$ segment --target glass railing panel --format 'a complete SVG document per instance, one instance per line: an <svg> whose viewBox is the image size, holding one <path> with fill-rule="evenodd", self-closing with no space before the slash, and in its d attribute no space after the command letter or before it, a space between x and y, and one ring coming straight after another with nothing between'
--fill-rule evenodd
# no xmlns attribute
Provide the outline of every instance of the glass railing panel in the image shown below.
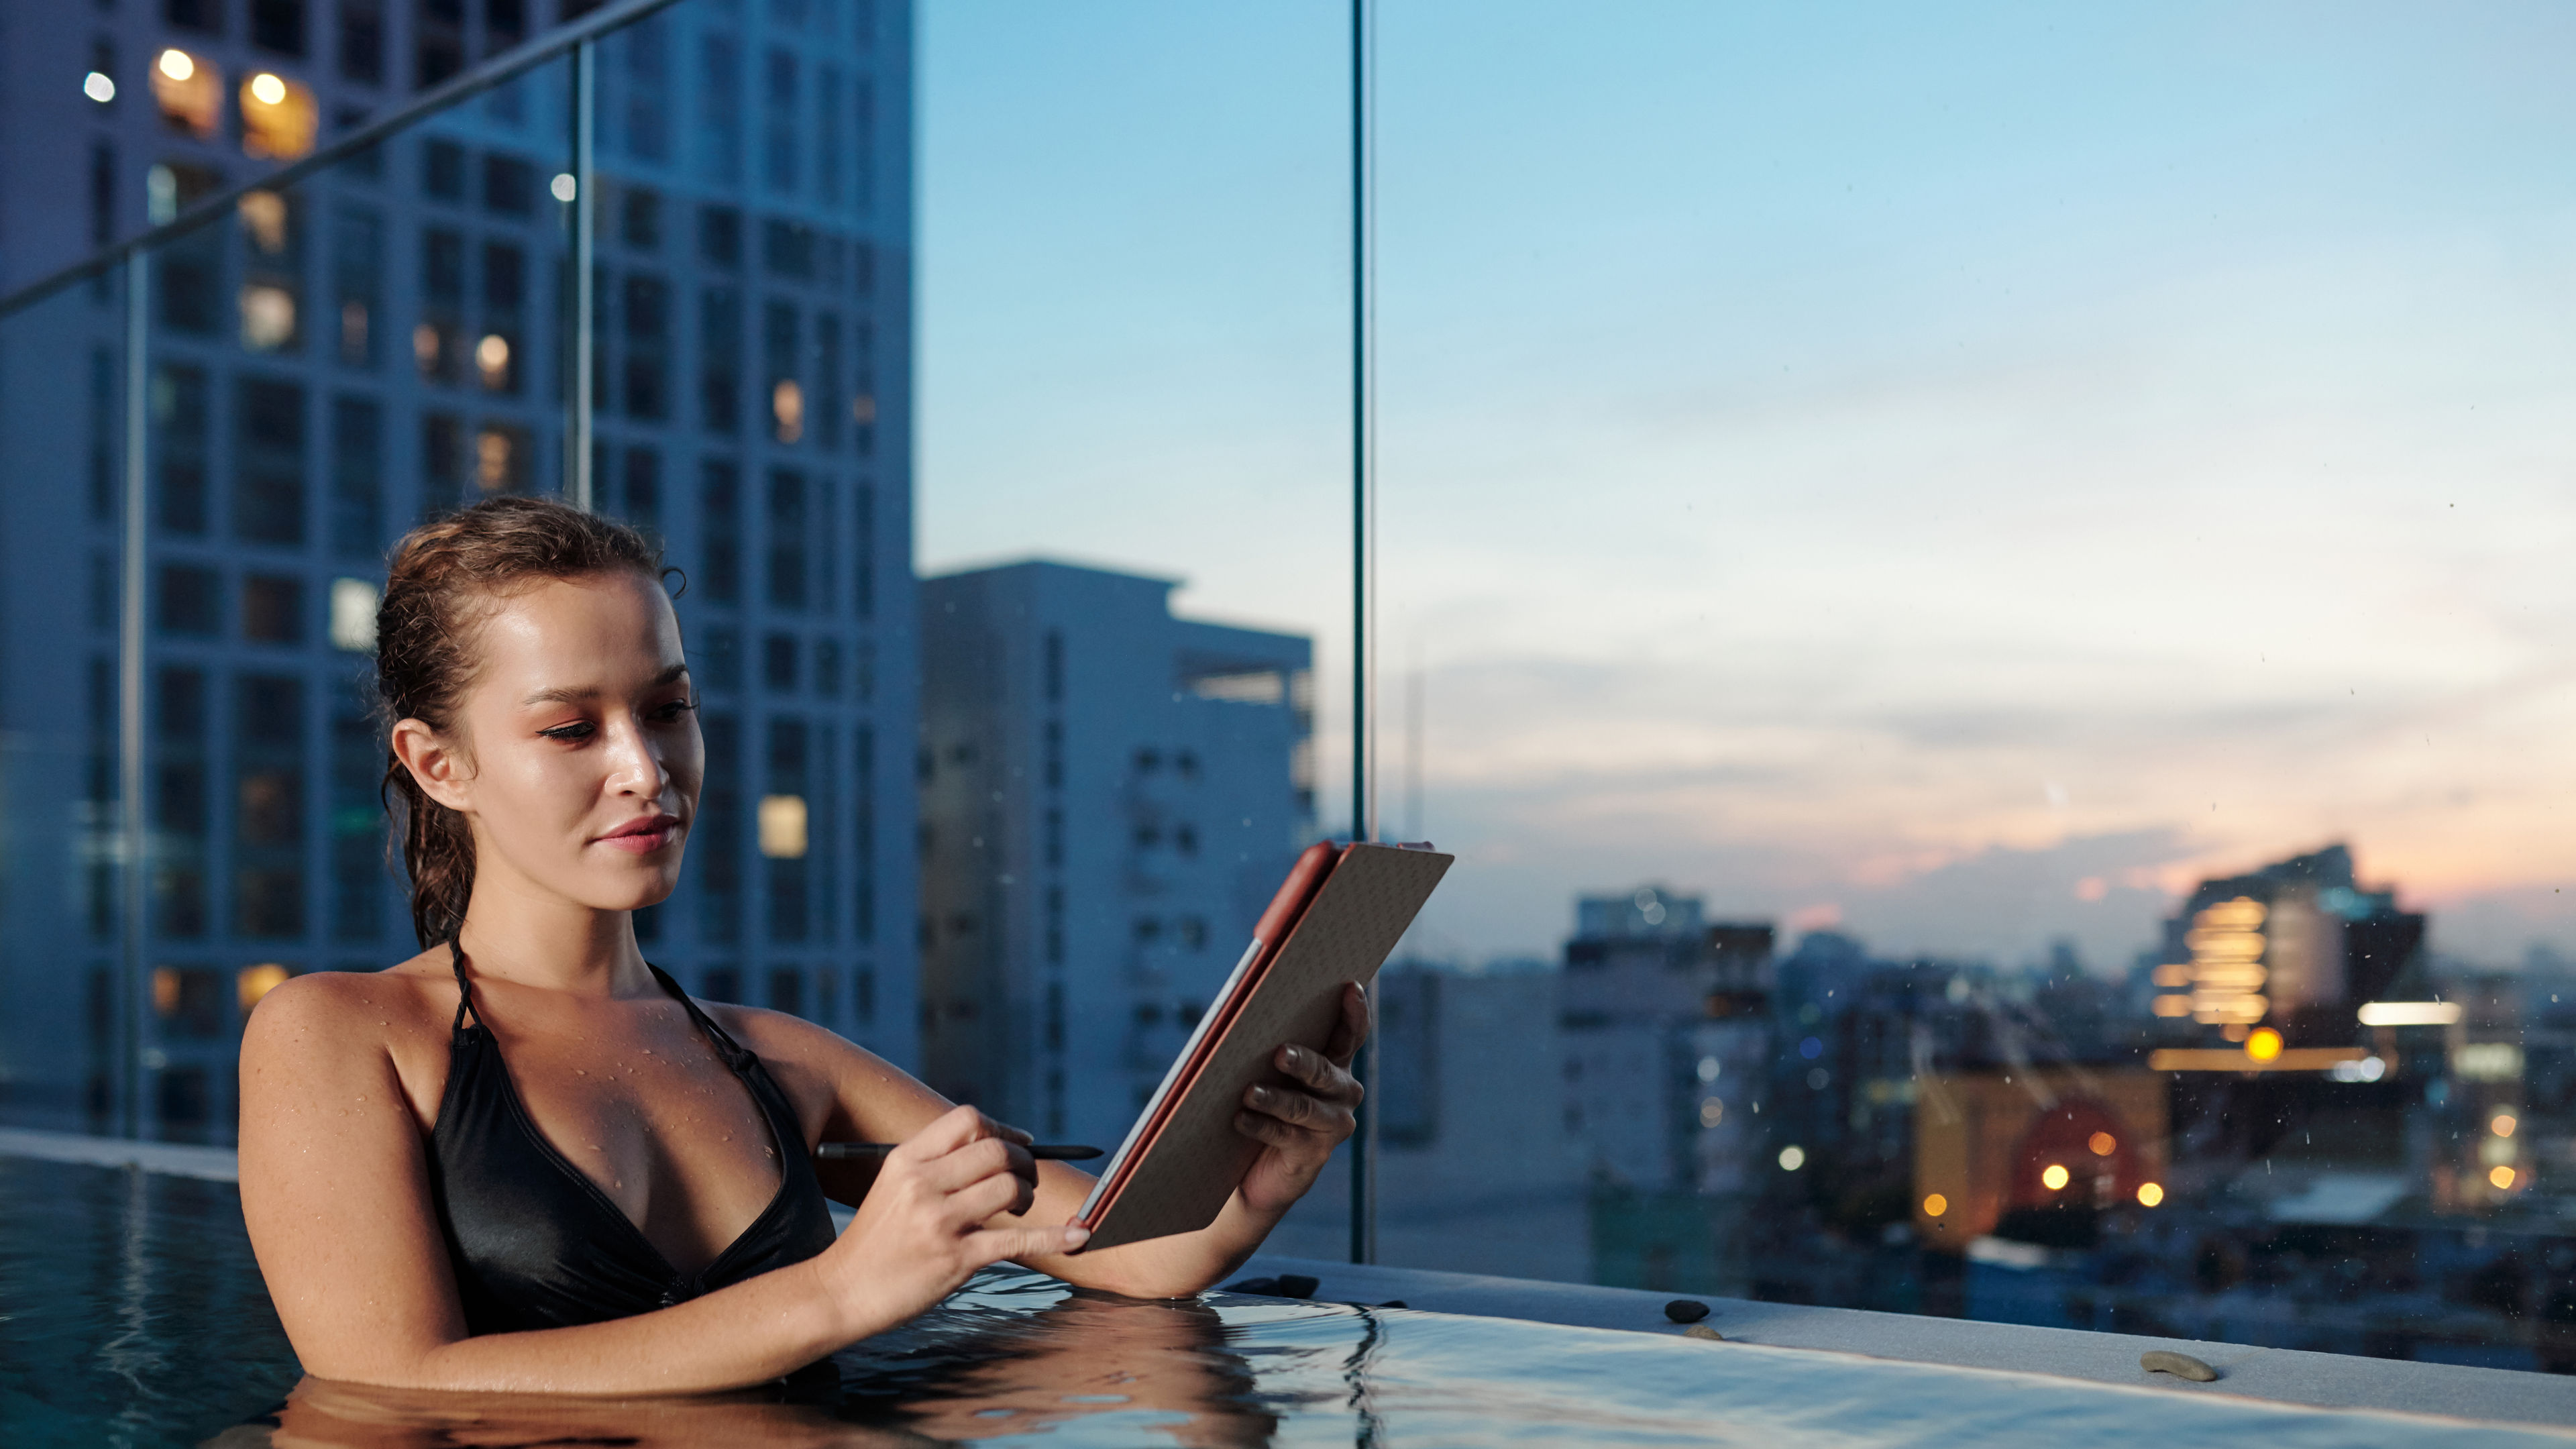
<svg viewBox="0 0 2576 1449"><path fill-rule="evenodd" d="M1244 950L1258 915L1303 845L1349 831L1350 492L1344 20L1323 11L964 7L923 10L920 581L922 1062L930 1084L1051 1139L1116 1147ZM1347 1188L1327 1180L1273 1244L1338 1255L1348 1244Z"/></svg>
<svg viewBox="0 0 2576 1449"><path fill-rule="evenodd" d="M1630 7L1536 40L1502 16L1388 8L1381 40L1384 758L1400 825L1462 855L1418 934L1420 1018L1389 1017L1383 1048L1420 1065L1386 1081L1380 1239L1390 1261L1478 1268L1500 1258L1601 1282L2524 1367L2563 1367L2569 1119L2559 1082L2571 859L2554 831L2566 503L2546 483L2576 365L2536 319L2563 311L2561 147L2576 114L2526 63L2525 21L2207 24L2187 16L2031 31L1991 13L1845 24Z"/></svg>

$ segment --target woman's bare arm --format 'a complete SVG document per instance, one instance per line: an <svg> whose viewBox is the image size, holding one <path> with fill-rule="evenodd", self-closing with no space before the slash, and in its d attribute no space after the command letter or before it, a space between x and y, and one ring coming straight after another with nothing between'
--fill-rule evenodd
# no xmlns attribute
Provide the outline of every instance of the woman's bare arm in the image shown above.
<svg viewBox="0 0 2576 1449"><path fill-rule="evenodd" d="M1062 1228L985 1229L985 1221L1028 1202L1008 1145L963 1110L924 1122L889 1159L869 1209L823 1255L667 1309L594 1325L469 1338L428 1187L424 1140L388 1044L389 1023L402 1019L404 984L378 977L330 974L289 981L264 999L247 1026L242 1050L241 1191L252 1242L288 1336L308 1372L326 1378L408 1387L590 1393L679 1392L733 1387L774 1378L856 1340L903 1322L939 1300L980 1266L1064 1243Z"/></svg>
<svg viewBox="0 0 2576 1449"><path fill-rule="evenodd" d="M1243 1103L1236 1126L1265 1144L1265 1149L1209 1228L1080 1254L1048 1251L1015 1259L1073 1284L1142 1297L1182 1297L1214 1285L1243 1264L1314 1181L1334 1148L1351 1134L1361 1088L1346 1069L1368 1029L1368 1005L1361 987L1346 986L1342 1018L1325 1053L1283 1046L1273 1060L1299 1086ZM747 1044L800 1080L795 1085L826 1099L819 1115L819 1140L900 1141L952 1108L945 1098L887 1062L820 1027L778 1014L736 1007L718 1009ZM1040 1162L1034 1201L1021 1215L996 1215L995 1227L1067 1223L1077 1214L1097 1179L1061 1162ZM826 1173L826 1186L843 1202L862 1203L872 1195L865 1169Z"/></svg>

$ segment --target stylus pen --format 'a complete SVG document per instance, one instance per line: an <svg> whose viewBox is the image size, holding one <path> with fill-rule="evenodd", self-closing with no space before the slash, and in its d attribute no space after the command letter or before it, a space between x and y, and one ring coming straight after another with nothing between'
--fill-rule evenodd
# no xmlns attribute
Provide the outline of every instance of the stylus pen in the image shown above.
<svg viewBox="0 0 2576 1449"><path fill-rule="evenodd" d="M824 1161L879 1161L899 1144L885 1143L826 1142L819 1145L815 1155ZM1094 1146L1074 1144L1038 1144L1027 1149L1034 1160L1086 1160L1103 1156L1103 1149Z"/></svg>

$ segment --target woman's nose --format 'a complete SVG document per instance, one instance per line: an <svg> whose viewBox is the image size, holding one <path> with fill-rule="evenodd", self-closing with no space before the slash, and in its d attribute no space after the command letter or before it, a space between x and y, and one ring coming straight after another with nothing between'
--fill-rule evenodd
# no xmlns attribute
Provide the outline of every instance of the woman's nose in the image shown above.
<svg viewBox="0 0 2576 1449"><path fill-rule="evenodd" d="M660 795L667 776L659 751L649 734L634 720L625 720L611 726L609 755L612 761L609 787L620 792L653 797Z"/></svg>

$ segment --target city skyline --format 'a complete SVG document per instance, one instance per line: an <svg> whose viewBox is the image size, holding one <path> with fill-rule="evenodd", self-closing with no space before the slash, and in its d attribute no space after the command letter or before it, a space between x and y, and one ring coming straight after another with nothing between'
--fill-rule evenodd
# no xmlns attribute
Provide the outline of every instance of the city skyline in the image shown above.
<svg viewBox="0 0 2576 1449"><path fill-rule="evenodd" d="M2572 194L2549 159L2576 130L2576 105L2543 66L2576 21L2535 5L2451 17L2283 6L2078 16L2009 5L1929 16L1876 5L1765 15L1641 3L1609 8L1405 4L1379 8L1381 696L1395 705L1411 658L1427 669L1426 833L1463 856L1423 935L1466 954L1549 952L1574 895L1654 878L1709 895L1712 913L1840 923L1885 950L2026 959L2065 935L2099 968L2123 967L2188 882L2339 840L2433 920L2434 949L2509 966L2531 941L2576 941L2576 846L2552 827L2575 788L2576 681L2557 659L2576 601L2556 557L2576 525L2552 486L2566 468ZM1346 33L1340 15L1281 5L1070 12L960 3L923 19L923 566L1039 553L1187 577L1185 608L1316 634L1325 781L1347 770ZM1382 819L1399 824L1402 719L1381 716Z"/></svg>

